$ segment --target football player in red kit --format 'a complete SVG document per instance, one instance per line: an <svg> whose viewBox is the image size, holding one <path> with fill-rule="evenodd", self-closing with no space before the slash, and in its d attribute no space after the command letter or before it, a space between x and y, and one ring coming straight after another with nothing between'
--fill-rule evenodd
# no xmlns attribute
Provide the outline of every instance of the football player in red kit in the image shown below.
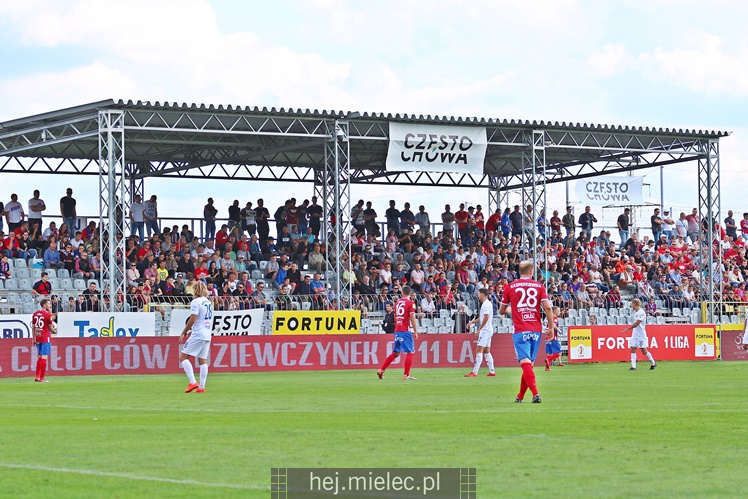
<svg viewBox="0 0 748 499"><path fill-rule="evenodd" d="M412 380L417 379L410 375L410 369L412 364L414 353L414 334L416 340L418 339L417 324L415 313L415 305L410 297L411 293L411 288L405 285L402 289L402 296L395 304L395 322L393 351L386 359L377 373L378 376L381 380L385 371L392 361L394 361L401 353L405 353L404 373L403 380ZM413 330L411 334L409 327Z"/></svg>

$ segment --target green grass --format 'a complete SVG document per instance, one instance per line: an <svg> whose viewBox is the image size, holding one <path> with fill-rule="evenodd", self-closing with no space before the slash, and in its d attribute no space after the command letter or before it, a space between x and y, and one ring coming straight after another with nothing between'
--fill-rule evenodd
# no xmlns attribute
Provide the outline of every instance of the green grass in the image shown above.
<svg viewBox="0 0 748 499"><path fill-rule="evenodd" d="M28 379L0 379L0 494L4 497L269 497L270 467L477 467L479 498L530 496L563 497L742 496L747 428L748 363L663 363L652 373L643 362L635 373L625 363L555 367L550 374L536 367L543 404L514 404L520 369L501 369L494 378L463 379L464 370L416 370L417 381L402 382L400 368L391 369L381 382L372 371L336 371L210 375L207 394L184 394L185 376L58 377L43 386Z"/></svg>

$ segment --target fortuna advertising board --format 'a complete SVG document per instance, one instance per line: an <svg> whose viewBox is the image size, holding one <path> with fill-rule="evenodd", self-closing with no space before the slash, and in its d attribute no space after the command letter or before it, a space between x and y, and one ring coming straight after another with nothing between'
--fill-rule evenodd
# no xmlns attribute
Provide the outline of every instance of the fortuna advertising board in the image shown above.
<svg viewBox="0 0 748 499"><path fill-rule="evenodd" d="M698 324L686 324L684 325L647 325L648 347L656 360L716 360L716 329L714 325ZM630 360L630 350L628 346L628 339L631 335L631 331L621 332L624 326L569 326L568 333L569 362L614 362Z"/></svg>

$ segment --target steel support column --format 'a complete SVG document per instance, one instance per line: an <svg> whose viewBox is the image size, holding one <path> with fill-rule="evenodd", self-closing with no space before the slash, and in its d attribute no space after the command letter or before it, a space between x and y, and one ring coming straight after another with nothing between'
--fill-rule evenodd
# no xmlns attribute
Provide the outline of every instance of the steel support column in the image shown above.
<svg viewBox="0 0 748 499"><path fill-rule="evenodd" d="M545 132L541 130L535 130L526 133L526 139L528 146L523 153L522 160L522 200L521 211L523 215L523 230L521 247L525 250L524 259L533 258L537 263L538 259L536 243L538 236L537 220L540 213L544 211L546 206L545 169ZM524 225L525 217L531 217L532 229ZM537 278L541 269L536 264L534 277ZM529 205L530 211L526 210Z"/></svg>
<svg viewBox="0 0 748 499"><path fill-rule="evenodd" d="M323 226L329 227L328 236L326 241L327 277L332 297L338 298L338 309L350 306L352 290L352 282L347 286L343 286L343 275L349 263L351 238L350 237L350 162L349 125L347 120L326 121L326 130L328 137L325 143L325 175L323 184L326 188L324 204L325 208L325 221ZM344 298L346 302L345 307L343 303Z"/></svg>
<svg viewBox="0 0 748 499"><path fill-rule="evenodd" d="M504 208L508 207L508 197L509 193L506 189L507 183L508 182L507 177L501 177L493 175L489 175L488 178L489 187L488 194L488 216L492 215L497 209L502 212Z"/></svg>
<svg viewBox="0 0 748 499"><path fill-rule="evenodd" d="M126 206L124 140L124 112L112 110L99 111L98 147L99 153L99 180L100 190L99 233L101 245L101 279L102 283L101 306L103 311L113 312L119 310L124 299L126 281L124 273L125 237L115 237L123 232Z"/></svg>
<svg viewBox="0 0 748 499"><path fill-rule="evenodd" d="M721 286L722 280L722 251L713 252L715 242L718 246L722 242L716 240L714 226L720 219L721 206L720 192L719 143L717 139L700 141L700 155L698 161L699 216L702 223L701 232L701 260L700 265L702 301L706 304L706 322L713 322L722 319L722 310L723 294Z"/></svg>

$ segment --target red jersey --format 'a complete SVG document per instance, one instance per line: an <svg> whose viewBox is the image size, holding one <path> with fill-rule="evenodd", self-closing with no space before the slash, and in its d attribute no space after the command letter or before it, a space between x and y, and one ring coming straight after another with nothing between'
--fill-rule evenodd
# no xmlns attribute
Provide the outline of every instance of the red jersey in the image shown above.
<svg viewBox="0 0 748 499"><path fill-rule="evenodd" d="M395 309L395 327L394 332L408 332L409 330L411 316L415 313L415 304L407 297L401 297L395 304L394 311Z"/></svg>
<svg viewBox="0 0 748 499"><path fill-rule="evenodd" d="M543 300L548 301L546 290L542 284L530 278L520 278L504 286L502 301L502 305L511 305L512 317L515 333L532 332L542 332L543 328L541 320L541 304Z"/></svg>
<svg viewBox="0 0 748 499"><path fill-rule="evenodd" d="M45 310L38 310L32 314L31 324L35 338L36 343L49 343L51 338L50 327L51 323L53 322L51 313Z"/></svg>

